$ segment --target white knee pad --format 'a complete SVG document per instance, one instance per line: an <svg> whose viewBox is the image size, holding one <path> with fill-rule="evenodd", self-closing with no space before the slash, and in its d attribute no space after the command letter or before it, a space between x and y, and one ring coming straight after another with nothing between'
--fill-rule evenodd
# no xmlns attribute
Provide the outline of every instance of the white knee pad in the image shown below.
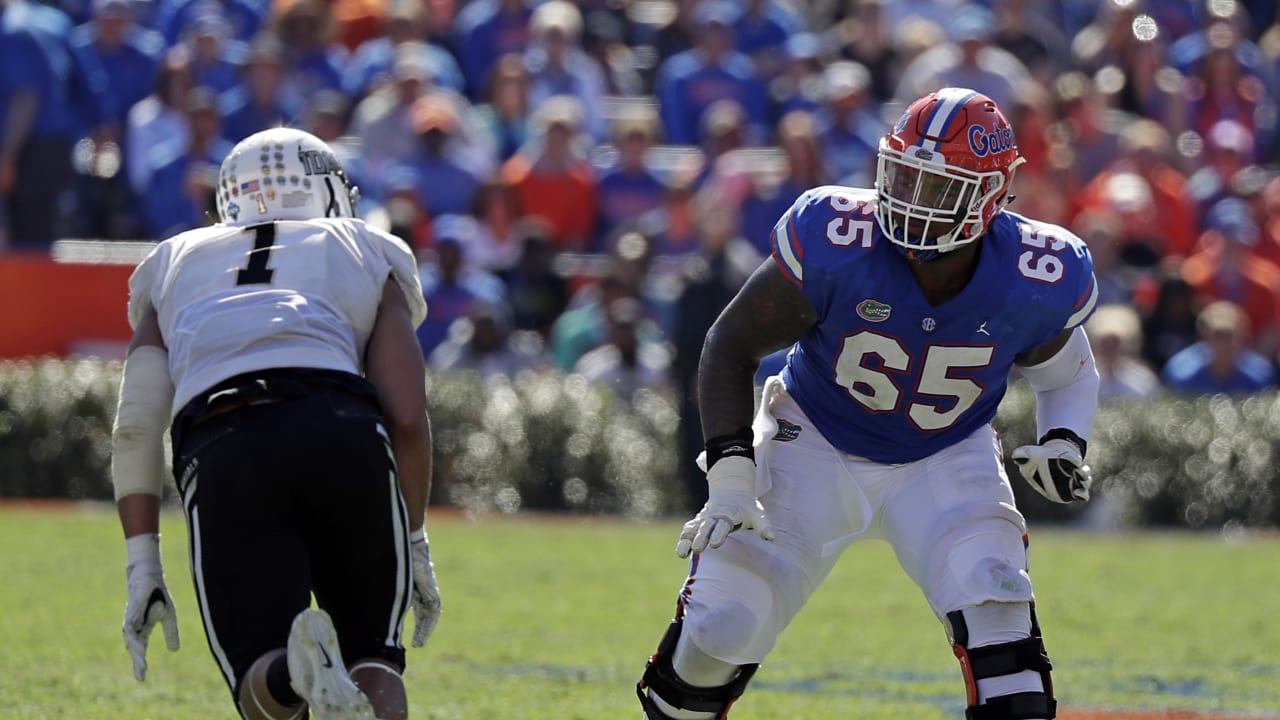
<svg viewBox="0 0 1280 720"><path fill-rule="evenodd" d="M924 584L929 601L936 613L943 615L951 609L975 607L987 603L1025 603L1033 600L1031 580L1025 569L1027 556L1021 515L1011 508L987 509L994 514L957 523L934 543L934 553L929 562Z"/></svg>
<svg viewBox="0 0 1280 720"><path fill-rule="evenodd" d="M699 653L687 652L691 664L695 664L697 655L704 655L727 665L735 666L745 660L745 656L750 654L756 637L761 633L764 624L762 614L740 602L722 599L713 605L700 606L697 610L686 614L684 636L680 646L693 645ZM678 662L682 654L678 652L674 664L681 676L693 682ZM757 662L762 658L751 658L751 661Z"/></svg>

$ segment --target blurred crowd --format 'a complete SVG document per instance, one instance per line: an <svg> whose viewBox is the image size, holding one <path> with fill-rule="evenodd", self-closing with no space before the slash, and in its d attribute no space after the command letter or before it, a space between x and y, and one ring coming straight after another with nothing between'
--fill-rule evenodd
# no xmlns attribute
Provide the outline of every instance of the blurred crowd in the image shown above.
<svg viewBox="0 0 1280 720"><path fill-rule="evenodd" d="M877 142L908 101L945 85L973 87L996 100L1010 117L1027 163L1017 173L1011 210L1068 227L1086 240L1094 256L1102 305L1088 326L1103 374L1103 398L1148 398L1165 389L1193 392L1249 392L1273 386L1280 333L1280 19L1271 0L494 0L0 0L0 252L47 251L57 238L158 239L212 221L216 168L234 142L279 123L302 127L332 144L362 193L362 216L406 239L418 254L431 313L419 336L431 366L504 374L555 367L610 385L625 399L646 388L673 394L693 418L691 385L706 328L768 250L775 220L803 190L821 184L872 185Z"/></svg>

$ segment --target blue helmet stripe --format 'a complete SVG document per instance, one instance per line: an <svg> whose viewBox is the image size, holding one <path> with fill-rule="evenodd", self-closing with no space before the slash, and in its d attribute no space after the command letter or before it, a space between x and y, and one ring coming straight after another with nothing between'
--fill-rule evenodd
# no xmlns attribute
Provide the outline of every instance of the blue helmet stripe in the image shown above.
<svg viewBox="0 0 1280 720"><path fill-rule="evenodd" d="M925 125L924 135L939 137L952 121L957 113L969 100L977 95L975 91L956 88L946 88L938 92L939 101L934 106ZM926 139L922 141L922 147L935 152L938 148L937 141Z"/></svg>

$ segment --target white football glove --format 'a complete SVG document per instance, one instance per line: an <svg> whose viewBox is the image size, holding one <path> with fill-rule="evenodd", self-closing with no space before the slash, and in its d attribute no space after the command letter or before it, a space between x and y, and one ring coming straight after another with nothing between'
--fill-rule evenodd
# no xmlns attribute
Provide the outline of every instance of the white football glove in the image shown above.
<svg viewBox="0 0 1280 720"><path fill-rule="evenodd" d="M764 540L773 540L775 536L772 524L756 495L756 465L750 458L735 455L720 458L707 472L709 498L700 512L683 526L676 548L676 555L682 559L701 552L709 547L718 549L731 532L739 528L754 529Z"/></svg>
<svg viewBox="0 0 1280 720"><path fill-rule="evenodd" d="M126 543L129 558L127 568L127 599L122 630L126 648L132 657L134 677L139 681L144 681L147 669L146 654L150 635L158 622L162 625L167 650L178 651L180 642L175 608L172 598L165 584L159 549L159 535L152 533L127 538Z"/></svg>
<svg viewBox="0 0 1280 720"><path fill-rule="evenodd" d="M1085 464L1078 447L1067 439L1050 439L1041 444L1021 446L1014 450L1012 458L1024 479L1038 492L1051 501L1064 504L1080 501L1085 502L1089 500L1092 481L1091 469Z"/></svg>
<svg viewBox="0 0 1280 720"><path fill-rule="evenodd" d="M421 647L425 645L439 620L442 610L442 604L433 564L430 558L429 545L425 529L413 533L410 542L412 557L413 584L412 603L415 620L415 628L411 644L415 647Z"/></svg>

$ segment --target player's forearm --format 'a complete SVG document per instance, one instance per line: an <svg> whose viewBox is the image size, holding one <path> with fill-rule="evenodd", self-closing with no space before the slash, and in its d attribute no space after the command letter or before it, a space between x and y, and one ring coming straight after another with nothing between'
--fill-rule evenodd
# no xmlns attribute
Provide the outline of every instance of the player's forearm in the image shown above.
<svg viewBox="0 0 1280 720"><path fill-rule="evenodd" d="M423 526L430 492L432 468L432 438L429 420L424 413L421 424L414 423L406 427L391 428L392 447L397 463L399 485L408 510L410 531L415 531Z"/></svg>
<svg viewBox="0 0 1280 720"><path fill-rule="evenodd" d="M120 498L116 505L125 538L129 538L140 535L159 532L159 518L160 498L156 495L145 493L134 493Z"/></svg>
<svg viewBox="0 0 1280 720"><path fill-rule="evenodd" d="M732 434L751 425L754 409L754 377L759 361L740 351L736 351L714 327L705 341L698 372L698 397L704 439Z"/></svg>

